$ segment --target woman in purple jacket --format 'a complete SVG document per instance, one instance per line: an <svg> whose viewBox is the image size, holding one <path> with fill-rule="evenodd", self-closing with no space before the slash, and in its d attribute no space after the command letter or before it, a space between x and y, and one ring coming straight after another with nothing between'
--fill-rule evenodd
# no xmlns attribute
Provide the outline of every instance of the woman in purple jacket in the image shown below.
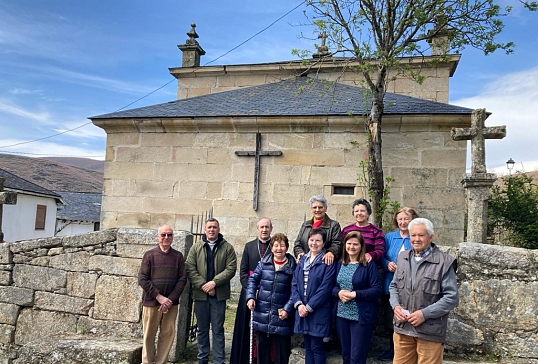
<svg viewBox="0 0 538 364"><path fill-rule="evenodd" d="M336 285L332 291L334 297L338 298L336 318L336 325L342 349L343 364L365 364L373 331L377 318L377 299L381 294L381 286L377 266L373 261L367 262L364 239L360 233L353 231L345 235L342 260L336 266Z"/></svg>
<svg viewBox="0 0 538 364"><path fill-rule="evenodd" d="M325 231L321 229L312 229L309 234L308 243L309 251L300 258L293 276L292 287L292 301L296 310L294 332L303 335L305 351L305 364L325 364L326 356L324 351L323 338L330 336L331 329L332 303L331 292L334 286L335 270L335 264L328 265L321 259L326 252L323 248L326 238Z"/></svg>

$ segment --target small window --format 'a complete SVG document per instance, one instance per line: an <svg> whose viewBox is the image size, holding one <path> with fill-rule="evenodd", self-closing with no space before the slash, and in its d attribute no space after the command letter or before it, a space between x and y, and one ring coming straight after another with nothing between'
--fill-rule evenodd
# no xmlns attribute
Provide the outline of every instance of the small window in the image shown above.
<svg viewBox="0 0 538 364"><path fill-rule="evenodd" d="M355 194L355 186L333 186L333 195L351 195L351 196Z"/></svg>
<svg viewBox="0 0 538 364"><path fill-rule="evenodd" d="M37 205L36 215L35 228L37 230L43 230L45 229L46 215L47 206L45 205Z"/></svg>

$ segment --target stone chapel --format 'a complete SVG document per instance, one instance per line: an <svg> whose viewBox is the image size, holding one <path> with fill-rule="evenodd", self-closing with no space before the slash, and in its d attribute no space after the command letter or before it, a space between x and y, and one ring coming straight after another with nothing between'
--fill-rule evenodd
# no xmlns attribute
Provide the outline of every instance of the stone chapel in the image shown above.
<svg viewBox="0 0 538 364"><path fill-rule="evenodd" d="M93 123L106 131L107 136L101 223L102 228L128 227L155 228L164 223L172 224L177 230L190 230L191 216L211 210L221 224L221 232L240 254L245 242L256 236L256 221L262 217L272 218L275 232L286 233L292 244L303 221L311 217L308 201L311 196L323 194L329 202L328 215L344 226L354 222L350 205L356 198L367 197L359 163L367 158L364 115L369 113L370 104L360 84L361 75L352 71L354 64L347 59L318 57L314 68L309 68L302 60L252 64L200 66L200 57L206 53L196 39L197 35L193 25L186 43L178 46L183 53L182 66L169 69L178 82L177 101L91 117ZM463 241L465 196L461 181L466 168L467 141L452 141L451 128L470 126L472 109L449 105L449 80L455 71L461 56L449 55L446 62L432 62L434 57L403 58L399 61L420 70L426 78L422 85L400 75L388 85L382 131L384 173L395 180L391 185L391 199L418 210L421 216L431 219L435 226L435 241L442 245L455 245Z"/></svg>

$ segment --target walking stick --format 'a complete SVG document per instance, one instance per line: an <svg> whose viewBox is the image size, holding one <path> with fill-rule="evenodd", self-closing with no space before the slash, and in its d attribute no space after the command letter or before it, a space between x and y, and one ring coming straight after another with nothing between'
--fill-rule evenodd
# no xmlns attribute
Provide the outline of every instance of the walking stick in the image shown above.
<svg viewBox="0 0 538 364"><path fill-rule="evenodd" d="M249 360L249 364L253 364L253 311L251 311L250 318L250 351Z"/></svg>

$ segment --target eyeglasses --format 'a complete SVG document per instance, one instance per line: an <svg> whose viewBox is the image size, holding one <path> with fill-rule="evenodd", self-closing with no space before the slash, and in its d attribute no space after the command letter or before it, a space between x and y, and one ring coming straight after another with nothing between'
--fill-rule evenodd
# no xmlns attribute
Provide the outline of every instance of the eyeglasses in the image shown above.
<svg viewBox="0 0 538 364"><path fill-rule="evenodd" d="M173 233L161 233L160 236L164 238L167 237L172 237L173 235Z"/></svg>

